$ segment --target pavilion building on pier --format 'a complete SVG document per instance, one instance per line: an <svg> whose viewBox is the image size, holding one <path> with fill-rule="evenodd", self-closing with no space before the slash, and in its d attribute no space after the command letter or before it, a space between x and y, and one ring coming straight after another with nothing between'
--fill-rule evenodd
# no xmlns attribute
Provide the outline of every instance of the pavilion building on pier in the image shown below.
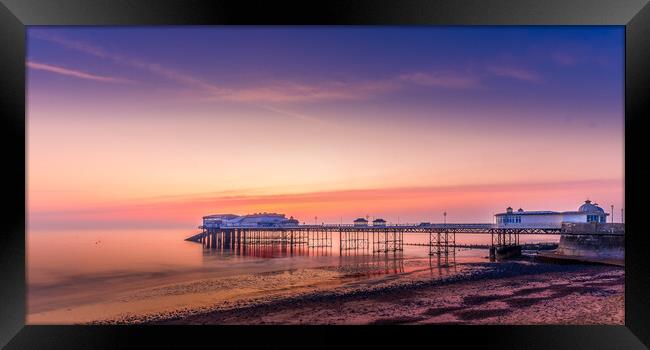
<svg viewBox="0 0 650 350"><path fill-rule="evenodd" d="M604 211L597 203L593 203L589 200L580 206L577 211L566 211L562 212L552 211L526 211L520 208L516 212L510 207L506 208L506 212L495 214L497 227L502 228L549 227L547 228L561 227L563 223L588 223L592 222L601 223L606 223L606 219L609 214Z"/></svg>
<svg viewBox="0 0 650 350"><path fill-rule="evenodd" d="M368 226L368 220L364 218L358 218L353 221L353 226L356 227L364 227Z"/></svg>
<svg viewBox="0 0 650 350"><path fill-rule="evenodd" d="M292 217L288 218L287 219L285 214L272 213L256 213L254 214L243 215L227 214L217 214L205 216L203 218L203 228L216 228L239 227L243 228L260 227L290 227L297 226L300 222Z"/></svg>

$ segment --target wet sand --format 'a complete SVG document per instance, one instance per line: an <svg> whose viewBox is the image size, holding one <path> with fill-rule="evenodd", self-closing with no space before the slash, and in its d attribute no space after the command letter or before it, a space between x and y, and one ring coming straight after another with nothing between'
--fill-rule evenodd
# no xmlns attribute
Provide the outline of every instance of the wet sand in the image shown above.
<svg viewBox="0 0 650 350"><path fill-rule="evenodd" d="M313 267L277 269L287 265L276 266L273 260L251 260L252 265L264 264L246 269L242 266L232 275L224 274L223 269L207 270L181 270L155 274L148 273L100 276L91 280L84 279L41 286L29 286L32 297L28 317L29 324L74 324L97 323L121 324L144 323L210 311L256 305L310 294L319 294L334 290L340 291L365 290L373 286L385 286L410 280L424 278L433 279L451 275L466 269L462 264L444 267L435 262L436 267L432 268L430 259L404 258L399 254L391 258L392 254L388 256L350 256L337 260L338 264L321 266L316 260Z"/></svg>
<svg viewBox="0 0 650 350"><path fill-rule="evenodd" d="M149 320L144 323L169 324L575 324L624 324L624 268L600 265L564 265L539 263L523 260L513 262L491 263L477 263L464 273L459 273L447 278L428 280L422 277L369 283L354 288L340 288L327 292L309 293L284 299L261 302L251 305L234 305L230 308L197 313L176 317L165 317Z"/></svg>

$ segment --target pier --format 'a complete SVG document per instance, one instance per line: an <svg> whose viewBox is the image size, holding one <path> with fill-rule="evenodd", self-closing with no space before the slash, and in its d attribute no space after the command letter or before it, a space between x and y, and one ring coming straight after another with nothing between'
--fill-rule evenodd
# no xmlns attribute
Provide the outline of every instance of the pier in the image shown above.
<svg viewBox="0 0 650 350"><path fill-rule="evenodd" d="M367 250L373 253L399 252L404 249L404 235L411 233L424 233L429 235L429 244L419 244L428 246L430 255L444 255L456 248L456 234L479 234L492 235L490 248L496 256L499 251L517 252L520 248L519 237L523 235L543 235L584 234L580 232L571 232L565 227L498 227L493 224L469 223L467 224L422 224L412 225L408 224L379 226L363 226L339 224L303 225L260 227L227 227L212 225L198 226L203 231L186 239L189 241L199 242L207 247L222 249L233 249L237 247L251 247L268 245L284 247L290 251L294 249L307 249L332 247L332 233L338 233L340 250Z"/></svg>

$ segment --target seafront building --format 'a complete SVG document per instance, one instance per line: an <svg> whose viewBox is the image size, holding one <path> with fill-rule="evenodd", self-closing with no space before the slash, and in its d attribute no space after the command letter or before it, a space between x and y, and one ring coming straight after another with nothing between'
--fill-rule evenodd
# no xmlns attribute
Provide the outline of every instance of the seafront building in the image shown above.
<svg viewBox="0 0 650 350"><path fill-rule="evenodd" d="M300 223L292 217L286 218L285 214L271 213L257 213L246 215L224 214L217 214L205 216L203 218L203 226L206 228L233 227L289 227L296 226Z"/></svg>
<svg viewBox="0 0 650 350"><path fill-rule="evenodd" d="M597 203L593 203L589 200L580 206L577 211L566 211L562 212L550 211L526 211L521 208L515 211L510 207L506 208L506 212L495 214L497 227L561 227L563 223L589 223L593 222L600 223L605 223L608 215Z"/></svg>

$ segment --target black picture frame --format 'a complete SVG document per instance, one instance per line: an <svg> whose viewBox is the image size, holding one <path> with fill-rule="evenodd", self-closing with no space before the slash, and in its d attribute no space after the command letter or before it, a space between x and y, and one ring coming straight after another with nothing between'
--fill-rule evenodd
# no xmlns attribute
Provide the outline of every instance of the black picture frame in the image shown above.
<svg viewBox="0 0 650 350"><path fill-rule="evenodd" d="M647 0L517 0L457 0L453 1L407 0L402 1L380 0L243 1L225 0L207 1L137 0L0 0L0 103L2 118L4 191L6 208L3 216L4 228L0 233L0 345L9 348L106 348L162 345L187 347L196 342L213 342L216 347L233 341L245 345L318 347L348 345L355 341L369 346L378 345L444 346L464 347L468 345L506 349L569 349L578 348L601 349L642 349L650 346L650 272L647 254L650 233L643 229L644 194L649 176L647 156L643 152L646 137L643 119L648 117L647 99L650 91L650 7ZM249 327L109 326L25 326L25 239L26 217L25 178L26 174L25 71L25 27L33 25L188 25L254 24L259 25L295 24L378 25L625 25L625 203L626 213L625 326L471 326L449 325L409 327Z"/></svg>

